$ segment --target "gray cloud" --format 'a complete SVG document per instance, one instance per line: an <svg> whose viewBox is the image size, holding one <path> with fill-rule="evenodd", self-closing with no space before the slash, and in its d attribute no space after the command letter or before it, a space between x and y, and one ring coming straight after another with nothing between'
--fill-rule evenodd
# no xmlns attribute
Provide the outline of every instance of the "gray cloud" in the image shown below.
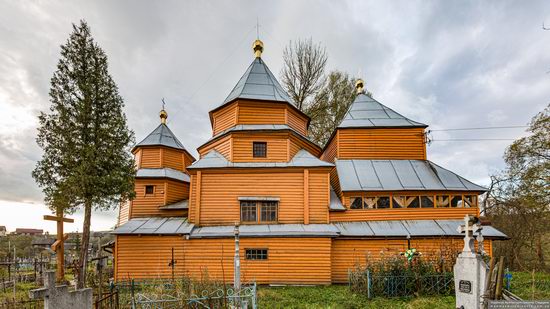
<svg viewBox="0 0 550 309"><path fill-rule="evenodd" d="M326 45L329 55L329 68L346 71L353 75L361 74L370 89L381 102L414 119L430 124L432 129L524 124L547 104L550 92L548 71L550 67L550 32L541 30L540 24L548 17L548 7L544 1L518 2L431 2L400 1L387 3L375 1L336 2L332 1L185 1L92 1L20 2L0 1L0 113L0 200L41 202L41 193L29 174L41 152L34 142L37 112L47 110L49 81L59 57L59 46L65 42L71 30L71 23L85 18L91 27L93 36L109 55L110 69L125 100L129 124L139 140L157 125L161 97L166 98L170 126L187 148L193 151L212 134L207 112L220 104L252 60L251 43L256 36L256 17L260 19L260 35L266 46L265 59L274 73L281 71L283 47L290 40L309 37ZM502 167L502 154L508 142L436 142L428 148L430 159L482 184L488 183L488 174ZM524 133L520 130L433 132L434 139L463 138L516 138Z"/></svg>

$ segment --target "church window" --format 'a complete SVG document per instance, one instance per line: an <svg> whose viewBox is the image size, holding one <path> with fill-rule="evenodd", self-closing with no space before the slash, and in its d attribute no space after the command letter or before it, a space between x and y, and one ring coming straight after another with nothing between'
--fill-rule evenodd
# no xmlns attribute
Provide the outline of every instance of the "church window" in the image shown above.
<svg viewBox="0 0 550 309"><path fill-rule="evenodd" d="M441 196L437 196L436 205L436 207L449 207L449 203L450 201L449 196L445 195Z"/></svg>
<svg viewBox="0 0 550 309"><path fill-rule="evenodd" d="M424 208L433 208L434 206L434 197L432 196L422 196L421 199L421 207Z"/></svg>
<svg viewBox="0 0 550 309"><path fill-rule="evenodd" d="M477 207L477 196L475 195L465 195L464 198L464 207Z"/></svg>
<svg viewBox="0 0 550 309"><path fill-rule="evenodd" d="M245 256L247 260L267 260L268 258L268 249L245 249Z"/></svg>
<svg viewBox="0 0 550 309"><path fill-rule="evenodd" d="M350 205L350 209L362 209L363 207L363 201L362 197L353 197L349 200L351 201Z"/></svg>
<svg viewBox="0 0 550 309"><path fill-rule="evenodd" d="M152 185L146 185L145 188L145 194L154 194L154 187L156 186Z"/></svg>
<svg viewBox="0 0 550 309"><path fill-rule="evenodd" d="M393 199L393 208L419 208L420 206L419 196L394 196Z"/></svg>
<svg viewBox="0 0 550 309"><path fill-rule="evenodd" d="M263 158L267 157L267 143L265 142L253 142L253 157L258 158Z"/></svg>
<svg viewBox="0 0 550 309"><path fill-rule="evenodd" d="M263 222L276 222L277 220L277 210L278 202L274 201L269 201L265 202L262 202L260 208L261 206L261 212L260 221Z"/></svg>
<svg viewBox="0 0 550 309"><path fill-rule="evenodd" d="M451 201L451 207L463 207L463 203L461 194L456 196L452 196Z"/></svg>
<svg viewBox="0 0 550 309"><path fill-rule="evenodd" d="M257 209L256 202L246 201L241 201L241 221L244 222L256 222L257 220Z"/></svg>
<svg viewBox="0 0 550 309"><path fill-rule="evenodd" d="M382 209L386 208L390 208L390 197L386 196L381 196L383 197L378 197L377 204L377 208Z"/></svg>
<svg viewBox="0 0 550 309"><path fill-rule="evenodd" d="M241 215L241 221L249 223L257 223L278 222L278 201L240 201Z"/></svg>
<svg viewBox="0 0 550 309"><path fill-rule="evenodd" d="M376 204L378 199L378 197L365 197L364 200L364 208L367 209L372 209L376 208Z"/></svg>

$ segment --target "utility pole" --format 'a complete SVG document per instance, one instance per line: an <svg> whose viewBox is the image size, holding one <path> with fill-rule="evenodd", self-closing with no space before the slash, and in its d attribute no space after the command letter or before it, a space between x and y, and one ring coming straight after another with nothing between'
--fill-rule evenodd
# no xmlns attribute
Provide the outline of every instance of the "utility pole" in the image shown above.
<svg viewBox="0 0 550 309"><path fill-rule="evenodd" d="M240 298L241 283L240 270L240 259L239 236L239 226L237 222L235 225L234 233L235 237L235 245L234 268L234 285L235 295L237 295L236 300L237 309L241 307Z"/></svg>

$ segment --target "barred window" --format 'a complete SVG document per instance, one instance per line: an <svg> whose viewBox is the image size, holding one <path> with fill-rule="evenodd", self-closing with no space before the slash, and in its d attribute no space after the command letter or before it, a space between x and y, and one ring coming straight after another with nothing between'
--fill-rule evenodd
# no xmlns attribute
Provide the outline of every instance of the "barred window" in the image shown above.
<svg viewBox="0 0 550 309"><path fill-rule="evenodd" d="M477 207L477 196L475 195L465 195L464 198L464 207Z"/></svg>
<svg viewBox="0 0 550 309"><path fill-rule="evenodd" d="M245 201L241 201L241 206L240 204L241 210L241 221L244 222L256 222L257 220L257 211L256 202Z"/></svg>
<svg viewBox="0 0 550 309"><path fill-rule="evenodd" d="M154 185L146 185L145 188L145 194L154 194Z"/></svg>
<svg viewBox="0 0 550 309"><path fill-rule="evenodd" d="M267 143L265 142L253 142L253 157L263 158L267 157Z"/></svg>
<svg viewBox="0 0 550 309"><path fill-rule="evenodd" d="M267 260L268 258L268 249L245 249L245 254L246 260Z"/></svg>

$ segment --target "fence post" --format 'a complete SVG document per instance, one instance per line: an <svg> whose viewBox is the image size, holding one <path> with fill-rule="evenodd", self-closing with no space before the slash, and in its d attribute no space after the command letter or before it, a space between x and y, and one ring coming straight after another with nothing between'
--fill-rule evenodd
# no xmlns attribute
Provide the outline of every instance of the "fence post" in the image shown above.
<svg viewBox="0 0 550 309"><path fill-rule="evenodd" d="M131 279L131 288L130 286L131 292L131 305L132 309L135 309L136 308L135 304L134 289L134 279Z"/></svg>
<svg viewBox="0 0 550 309"><path fill-rule="evenodd" d="M368 299L371 299L371 278L370 271L371 270L367 269L367 293Z"/></svg>

